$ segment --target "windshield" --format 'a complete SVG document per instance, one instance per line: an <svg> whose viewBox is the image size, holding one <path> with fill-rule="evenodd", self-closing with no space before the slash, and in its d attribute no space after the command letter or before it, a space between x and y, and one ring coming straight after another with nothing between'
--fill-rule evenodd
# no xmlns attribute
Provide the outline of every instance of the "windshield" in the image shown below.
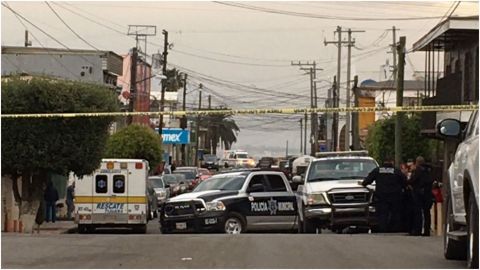
<svg viewBox="0 0 480 270"><path fill-rule="evenodd" d="M216 156L212 156L214 155L210 156L206 155L204 157L204 161L209 162L213 162L217 160Z"/></svg>
<svg viewBox="0 0 480 270"><path fill-rule="evenodd" d="M375 168L378 166L375 161L367 159L333 159L331 160L321 160L312 162L309 169L307 182L324 181L332 180L363 179Z"/></svg>
<svg viewBox="0 0 480 270"><path fill-rule="evenodd" d="M183 171L177 170L176 169L175 174L181 174L185 176L185 178L191 180L196 178L196 174L195 171Z"/></svg>
<svg viewBox="0 0 480 270"><path fill-rule="evenodd" d="M249 156L245 153L238 153L237 155L236 153L236 158L239 159L247 159L248 157Z"/></svg>
<svg viewBox="0 0 480 270"><path fill-rule="evenodd" d="M235 175L233 176L218 176L211 178L210 179L200 183L194 190L194 192L204 191L211 190L240 190L245 182L246 178L244 175Z"/></svg>
<svg viewBox="0 0 480 270"><path fill-rule="evenodd" d="M177 184L181 181L184 181L185 179L184 175L178 174L171 174L167 175L164 175L163 178L166 184L172 185L176 185Z"/></svg>
<svg viewBox="0 0 480 270"><path fill-rule="evenodd" d="M155 188L164 188L163 182L161 178L155 177L157 178L149 178L149 181L152 187Z"/></svg>

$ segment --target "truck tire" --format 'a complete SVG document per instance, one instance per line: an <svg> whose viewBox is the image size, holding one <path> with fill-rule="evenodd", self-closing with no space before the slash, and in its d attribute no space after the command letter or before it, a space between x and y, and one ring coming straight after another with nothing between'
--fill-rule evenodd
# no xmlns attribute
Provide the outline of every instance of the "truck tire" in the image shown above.
<svg viewBox="0 0 480 270"><path fill-rule="evenodd" d="M454 224L452 204L449 195L447 195L446 203L444 231L444 258L451 260L466 260L466 252L467 246L465 241L458 241L447 236L449 232L454 231L458 229L458 225Z"/></svg>
<svg viewBox="0 0 480 270"><path fill-rule="evenodd" d="M144 234L146 234L147 230L147 225L145 224L141 224L139 225L134 225L133 229L135 233Z"/></svg>
<svg viewBox="0 0 480 270"><path fill-rule="evenodd" d="M315 223L305 218L302 225L303 225L303 233L312 234L316 233L316 229ZM320 230L319 230L320 232L322 231Z"/></svg>
<svg viewBox="0 0 480 270"><path fill-rule="evenodd" d="M227 234L240 234L245 232L246 228L246 223L244 218L239 214L235 212L230 212L232 213L228 214L226 219L225 220L223 228L223 232Z"/></svg>
<svg viewBox="0 0 480 270"><path fill-rule="evenodd" d="M478 218L478 207L475 201L475 195L470 191L469 200L469 206L467 214L467 229L468 233L467 242L467 267L471 269L478 269L479 265L479 242L478 233L479 229Z"/></svg>
<svg viewBox="0 0 480 270"><path fill-rule="evenodd" d="M77 228L79 234L85 234L87 231L86 225L82 224L78 224L78 228L77 226L78 230Z"/></svg>

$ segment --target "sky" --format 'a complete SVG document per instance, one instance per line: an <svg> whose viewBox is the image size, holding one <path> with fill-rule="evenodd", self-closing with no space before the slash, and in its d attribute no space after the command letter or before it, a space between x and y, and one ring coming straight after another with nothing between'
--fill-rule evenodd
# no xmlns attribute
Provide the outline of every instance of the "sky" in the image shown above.
<svg viewBox="0 0 480 270"><path fill-rule="evenodd" d="M325 45L324 41L336 40L334 33L337 26L347 29L366 31L351 34L355 41L355 46L352 50L352 77L358 74L360 82L367 79L384 80L391 78L389 72L384 72L382 65L393 64L389 46L393 41L391 27L398 28L397 37L405 35L408 49L451 12L456 3L449 1L411 2L387 1L383 2L347 1L337 2L312 1L250 2L126 2L122 1L100 2L49 2L50 7L44 2L30 2L2 1L35 25L68 47L73 49L99 49L125 54L135 45L135 39L126 35L129 25L153 25L157 27L155 36L148 36L147 54L163 51L162 28L169 32L170 49L168 56L169 68L174 67L189 74L187 107L196 109L198 102L198 86L200 82L204 86L202 104L207 104L207 94L212 95L212 106L227 106L231 108L289 108L310 106L310 92L309 77L297 66L292 66L291 61L316 61L322 70L317 72L318 104L322 107L337 68L337 48L334 44ZM235 147L260 152L266 149L284 148L288 139L290 152L298 152L300 143L300 115L243 115L234 117L241 130ZM60 44L27 22L20 23L20 19L2 5L1 14L1 46L23 46L25 25L32 35L33 46L63 48ZM406 79L414 79L413 72L424 70L424 54L419 51L407 54ZM451 16L478 15L478 2L461 1ZM342 84L341 101L345 96L347 47L342 49ZM403 20L384 20L392 17ZM285 12L299 16L280 14ZM55 15L55 11L65 24Z"/></svg>

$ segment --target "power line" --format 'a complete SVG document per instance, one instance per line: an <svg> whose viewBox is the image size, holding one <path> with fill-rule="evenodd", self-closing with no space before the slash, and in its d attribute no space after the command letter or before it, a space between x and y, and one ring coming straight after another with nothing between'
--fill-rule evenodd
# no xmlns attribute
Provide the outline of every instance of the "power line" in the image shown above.
<svg viewBox="0 0 480 270"><path fill-rule="evenodd" d="M91 47L98 51L100 50L87 41L72 29L62 18L49 3L45 1L46 4L57 17L71 32L86 44Z"/></svg>
<svg viewBox="0 0 480 270"><path fill-rule="evenodd" d="M421 20L436 19L441 18L438 16L411 17L400 17L382 18L360 17L349 17L333 16L323 15L308 13L287 11L285 10L273 9L256 6L238 3L234 2L230 2L214 1L214 3L229 6L263 12L275 14L294 16L299 17L320 19L337 20L360 21L386 21L417 20Z"/></svg>

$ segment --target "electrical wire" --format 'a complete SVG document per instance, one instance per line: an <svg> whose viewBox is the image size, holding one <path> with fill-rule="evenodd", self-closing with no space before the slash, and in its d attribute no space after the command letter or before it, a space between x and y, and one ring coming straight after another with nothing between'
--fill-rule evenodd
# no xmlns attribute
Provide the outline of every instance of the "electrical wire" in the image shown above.
<svg viewBox="0 0 480 270"><path fill-rule="evenodd" d="M293 16L298 17L320 19L336 20L359 21L400 21L409 20L407 21L416 20L422 20L437 19L441 17L435 16L411 17L399 17L383 18L361 17L349 17L333 16L323 15L308 13L287 11L285 10L273 9L256 6L250 5L234 2L230 2L214 1L214 3L229 6L246 9L268 13L276 14Z"/></svg>
<svg viewBox="0 0 480 270"><path fill-rule="evenodd" d="M96 50L98 51L100 50L82 37L69 26L55 10L49 3L45 1L46 4L50 9L64 25L76 36L86 44Z"/></svg>

